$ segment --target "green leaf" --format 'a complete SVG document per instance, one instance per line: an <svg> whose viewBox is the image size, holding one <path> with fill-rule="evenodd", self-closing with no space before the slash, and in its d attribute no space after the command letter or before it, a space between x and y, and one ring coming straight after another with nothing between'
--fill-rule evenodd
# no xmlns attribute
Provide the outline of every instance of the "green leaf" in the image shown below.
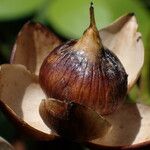
<svg viewBox="0 0 150 150"><path fill-rule="evenodd" d="M9 20L25 16L30 14L34 11L38 9L45 1L46 0L0 0L0 20Z"/></svg>

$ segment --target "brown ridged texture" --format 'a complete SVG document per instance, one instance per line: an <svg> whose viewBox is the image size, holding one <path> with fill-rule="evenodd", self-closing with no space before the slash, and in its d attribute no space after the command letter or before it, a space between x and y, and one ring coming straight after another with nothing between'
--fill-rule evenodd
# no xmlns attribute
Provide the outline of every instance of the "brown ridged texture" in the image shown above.
<svg viewBox="0 0 150 150"><path fill-rule="evenodd" d="M77 51L73 49L73 45L77 42L76 41L72 41L57 48L52 52L49 55L45 60L41 68L40 75L40 82L42 87L48 96L48 97L52 97L61 100L70 100L78 103L83 104L92 108L98 112L103 115L113 112L123 101L126 94L127 88L127 76L123 67L120 62L117 58L113 53L106 49L102 49L101 55L98 55L95 62L90 62L86 56L85 50L79 50Z"/></svg>
<svg viewBox="0 0 150 150"><path fill-rule="evenodd" d="M125 96L127 92L127 75L122 65L117 56L107 49L103 47L99 33L98 29L97 31L94 15L94 9L91 2L90 13L90 24L83 34L83 36L78 40L74 40L64 44L54 49L48 56L43 63L40 72L39 77L40 83L43 89L46 93L48 97L55 98L63 101L64 100L73 101L77 103L82 104L91 108L92 108L102 115L106 115L111 113L115 111L123 102Z"/></svg>

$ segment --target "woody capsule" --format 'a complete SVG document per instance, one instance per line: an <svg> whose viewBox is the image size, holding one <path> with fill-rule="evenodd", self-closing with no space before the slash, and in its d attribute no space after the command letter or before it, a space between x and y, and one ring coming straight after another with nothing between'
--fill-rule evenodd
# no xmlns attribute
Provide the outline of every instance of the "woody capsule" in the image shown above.
<svg viewBox="0 0 150 150"><path fill-rule="evenodd" d="M44 26L38 23L27 22L18 35L17 39L12 52L11 60L11 64L5 64L0 66L0 107L10 119L18 125L22 130L38 139L47 140L52 140L60 136L66 137L78 141L90 141L89 144L94 143L94 145L115 146L129 145L132 147L140 143L148 141L149 137L147 126L149 122L147 118L150 111L149 107L142 104L129 104L125 101L125 97L136 81L139 76L144 60L144 50L141 35L137 30L137 23L134 14L129 14L122 17L109 26L98 31L95 23L93 7L91 3L90 12L90 25L79 40L74 40L64 43ZM126 125L127 121L130 127L128 130ZM97 139L93 141L90 140Z"/></svg>
<svg viewBox="0 0 150 150"><path fill-rule="evenodd" d="M98 30L97 31L94 15L94 9L91 3L90 12L90 25L83 35L79 40L72 40L68 42L63 44L56 48L47 56L42 65L40 71L39 78L40 84L42 88L45 92L47 96L57 99L64 102L75 102L71 105L79 104L88 107L92 109L101 115L106 115L111 113L115 111L123 102L125 96L127 92L127 75L121 63L117 57L109 50L103 46L100 37ZM96 129L93 125L97 122L93 118L93 122L85 123L85 121L82 121L81 117L86 118L84 115L79 114L75 116L72 115L74 112L70 109L75 107L67 107L64 110L66 114L64 116L62 111L56 114L54 114L56 110L49 109L49 105L42 104L40 107L40 113L43 119L47 125L60 135L66 136L70 138L80 139L82 131L86 133L84 137L88 139L89 134L87 134L88 132L92 133L92 129L85 130L85 128L92 124L93 129ZM59 103L57 108L55 105L55 109L61 109ZM98 124L101 131L105 131L100 126L102 124ZM76 132L78 134L78 138L74 138ZM73 123L69 121L75 118ZM53 101L47 100L50 104ZM80 118L80 122L77 122L78 118ZM58 116L62 115L61 120ZM83 123L85 127L81 128Z"/></svg>
<svg viewBox="0 0 150 150"><path fill-rule="evenodd" d="M106 115L115 111L123 102L125 96L127 92L127 74L123 66L117 56L107 48L103 46L98 29L97 31L94 15L94 9L91 3L90 12L90 26L86 30L83 35L79 40L72 40L54 49L47 57L44 61L40 70L39 79L42 88L48 96L54 98L64 101L64 100L73 101L80 104L87 106L93 109L97 112L102 115Z"/></svg>

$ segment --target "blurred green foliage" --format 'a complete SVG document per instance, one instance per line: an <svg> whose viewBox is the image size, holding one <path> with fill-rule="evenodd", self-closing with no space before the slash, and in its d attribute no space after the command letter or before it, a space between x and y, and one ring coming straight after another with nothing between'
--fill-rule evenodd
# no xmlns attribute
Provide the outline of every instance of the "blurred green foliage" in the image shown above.
<svg viewBox="0 0 150 150"><path fill-rule="evenodd" d="M54 32L60 36L64 39L76 38L80 37L83 32L89 23L89 14L88 10L89 8L90 0L0 0L0 63L8 63L12 46L20 29L27 20L33 20L41 22L47 25ZM135 12L139 25L139 29L142 34L143 39L145 48L145 62L141 78L141 87L139 91L139 86L135 86L131 92L130 96L132 100L136 100L139 93L142 100L146 103L150 104L150 46L149 42L150 38L150 1L148 0L102 0L93 0L95 9L95 14L97 25L99 29L107 25L113 21L117 18L127 13L131 12ZM0 134L7 139L12 138L11 136L15 132L13 128L5 117L0 113Z"/></svg>
<svg viewBox="0 0 150 150"><path fill-rule="evenodd" d="M83 32L88 25L89 23L89 13L88 11L89 7L89 3L85 0L78 0L74 1L66 0L56 0L56 1L49 5L47 11L45 12L46 18L53 27L59 32L65 36L69 38L75 38L80 37ZM146 38L148 33L150 24L149 17L150 17L148 13L142 4L137 0L127 0L123 1L119 0L108 0L110 1L102 0L94 0L95 13L97 26L99 29L111 23L112 22L117 18L125 14L130 12L134 12L136 15L139 23L140 29L144 36L144 40Z"/></svg>
<svg viewBox="0 0 150 150"><path fill-rule="evenodd" d="M38 10L39 7L43 4L44 0L0 0L0 20L9 20L18 18L28 15L33 12Z"/></svg>

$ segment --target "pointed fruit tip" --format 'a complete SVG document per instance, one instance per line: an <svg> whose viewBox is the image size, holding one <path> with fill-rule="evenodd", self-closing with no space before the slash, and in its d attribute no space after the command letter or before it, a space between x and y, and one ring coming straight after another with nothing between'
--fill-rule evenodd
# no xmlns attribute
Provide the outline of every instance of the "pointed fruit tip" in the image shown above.
<svg viewBox="0 0 150 150"><path fill-rule="evenodd" d="M90 6L91 7L93 7L94 4L93 1L91 1Z"/></svg>
<svg viewBox="0 0 150 150"><path fill-rule="evenodd" d="M129 14L128 12L128 16L132 16L130 17L135 16L135 13L134 12L130 12Z"/></svg>

